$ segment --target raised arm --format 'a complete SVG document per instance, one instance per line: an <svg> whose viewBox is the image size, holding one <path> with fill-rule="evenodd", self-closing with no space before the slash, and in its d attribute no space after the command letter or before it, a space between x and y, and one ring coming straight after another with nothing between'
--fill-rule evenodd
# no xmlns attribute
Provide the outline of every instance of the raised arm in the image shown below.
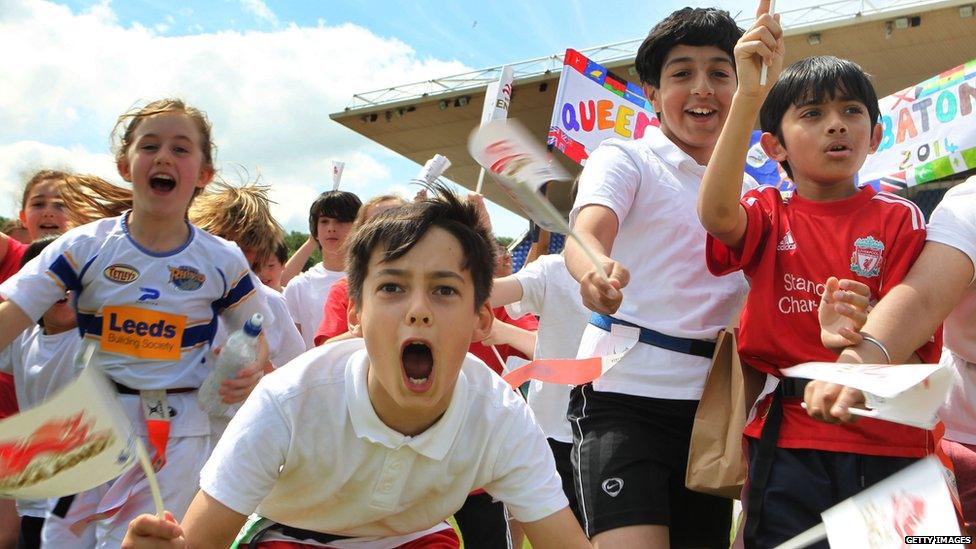
<svg viewBox="0 0 976 549"><path fill-rule="evenodd" d="M317 247L315 239L310 234L309 237L302 245L288 260L282 271L281 280L281 285L285 287L290 280L302 272L302 269L309 258L313 254Z"/></svg>
<svg viewBox="0 0 976 549"><path fill-rule="evenodd" d="M741 194L743 173L752 130L764 99L782 68L783 57L782 30L777 20L768 13L769 0L760 3L756 22L740 39L734 49L738 84L727 119L710 158L699 192L697 209L700 220L706 231L727 246L738 249L746 232L747 219L746 211L739 203ZM768 79L765 87L759 84L761 68L765 63L768 67Z"/></svg>
<svg viewBox="0 0 976 549"><path fill-rule="evenodd" d="M523 293L523 289L521 283L512 275L494 279L490 301L492 308L514 303L522 299Z"/></svg>

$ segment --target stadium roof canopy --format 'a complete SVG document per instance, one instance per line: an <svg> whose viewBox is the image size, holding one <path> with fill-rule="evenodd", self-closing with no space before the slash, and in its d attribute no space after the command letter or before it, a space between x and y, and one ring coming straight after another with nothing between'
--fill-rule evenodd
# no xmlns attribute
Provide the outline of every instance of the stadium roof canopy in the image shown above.
<svg viewBox="0 0 976 549"><path fill-rule="evenodd" d="M872 75L880 98L976 58L976 16L973 12L974 0L839 0L816 6L780 12L786 35L787 63L812 55L830 54L856 61ZM475 189L479 168L467 152L467 137L479 123L487 84L498 79L502 66L356 94L344 111L330 115L333 120L422 165L437 152L446 156L453 162L445 177L470 189ZM547 56L511 64L515 77L509 117L518 119L543 143L547 136L562 64L563 51ZM578 50L624 79L637 83L634 56L643 38ZM489 199L513 211L520 212L495 184L486 183L484 192ZM569 184L550 191L550 198L561 210L569 209ZM579 168L556 152L557 157L571 173L577 173ZM753 17L738 19L741 27L747 28Z"/></svg>

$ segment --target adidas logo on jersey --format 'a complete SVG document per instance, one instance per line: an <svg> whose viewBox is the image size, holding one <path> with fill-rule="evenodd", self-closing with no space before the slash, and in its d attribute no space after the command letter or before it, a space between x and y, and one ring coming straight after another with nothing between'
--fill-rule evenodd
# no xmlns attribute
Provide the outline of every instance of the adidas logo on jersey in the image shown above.
<svg viewBox="0 0 976 549"><path fill-rule="evenodd" d="M791 231L788 230L781 240L777 246L777 251L791 251L795 250L797 246L795 241L792 235Z"/></svg>

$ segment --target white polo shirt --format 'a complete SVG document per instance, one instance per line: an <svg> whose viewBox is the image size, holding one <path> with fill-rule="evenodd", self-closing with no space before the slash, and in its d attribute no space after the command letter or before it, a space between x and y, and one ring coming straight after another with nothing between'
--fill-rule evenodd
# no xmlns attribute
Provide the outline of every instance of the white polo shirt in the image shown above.
<svg viewBox="0 0 976 549"><path fill-rule="evenodd" d="M583 207L594 204L607 207L615 213L619 223L617 235L610 255L630 271L630 282L623 290L623 303L613 317L672 336L713 341L728 323L749 288L741 272L719 278L711 275L705 265L705 233L696 214L697 197L705 168L671 142L658 128L648 127L644 137L633 141L610 139L602 143L588 159L579 181L579 190L571 215L571 223ZM593 389L649 397L676 399L699 399L711 360L638 343L625 358L593 384ZM609 333L588 325L582 337L578 356L582 358L610 353ZM743 175L742 193L756 186L752 178Z"/></svg>
<svg viewBox="0 0 976 549"><path fill-rule="evenodd" d="M285 288L283 292L291 316L296 324L300 326L300 331L307 350L314 348L314 337L324 315L324 305L331 287L337 280L346 276L345 272L327 270L321 262L292 279Z"/></svg>
<svg viewBox="0 0 976 549"><path fill-rule="evenodd" d="M448 410L436 424L416 437L405 436L384 425L373 410L366 388L368 358L362 338L320 346L265 377L232 420L201 474L201 489L239 514L257 514L293 527L340 535L387 537L419 532L435 526L460 508L470 492L480 487L505 504L516 519L525 522L540 520L568 505L545 438L522 399L483 363L469 355L462 366Z"/></svg>
<svg viewBox="0 0 976 549"><path fill-rule="evenodd" d="M506 306L511 317L517 318L529 313L539 314L540 318L534 354L535 359L575 358L582 333L587 324L590 312L582 305L578 282L569 274L562 254L542 255L512 275L520 283L523 293L521 301ZM531 380L527 398L528 404L547 437L565 443L572 443L572 431L567 415L571 386Z"/></svg>
<svg viewBox="0 0 976 549"><path fill-rule="evenodd" d="M946 427L945 437L950 440L970 444L976 444L976 275L969 288L944 322L944 347L941 362L954 370L955 380L946 404L939 414ZM976 178L969 178L967 181L949 190L931 216L927 229L927 240L944 244L960 250L976 265Z"/></svg>

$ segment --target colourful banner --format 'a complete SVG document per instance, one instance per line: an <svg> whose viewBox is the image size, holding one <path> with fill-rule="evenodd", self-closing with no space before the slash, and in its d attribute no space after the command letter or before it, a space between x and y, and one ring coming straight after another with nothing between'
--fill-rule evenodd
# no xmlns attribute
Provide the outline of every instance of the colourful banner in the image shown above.
<svg viewBox="0 0 976 549"><path fill-rule="evenodd" d="M603 140L613 137L625 139L640 139L649 125L660 125L641 88L615 75L575 50L566 49L548 140L549 146L558 150L582 166L587 157Z"/></svg>
<svg viewBox="0 0 976 549"><path fill-rule="evenodd" d="M887 191L893 191L942 178L976 168L976 59L968 62L880 100L883 137L877 153L869 156L859 174L860 181Z"/></svg>

